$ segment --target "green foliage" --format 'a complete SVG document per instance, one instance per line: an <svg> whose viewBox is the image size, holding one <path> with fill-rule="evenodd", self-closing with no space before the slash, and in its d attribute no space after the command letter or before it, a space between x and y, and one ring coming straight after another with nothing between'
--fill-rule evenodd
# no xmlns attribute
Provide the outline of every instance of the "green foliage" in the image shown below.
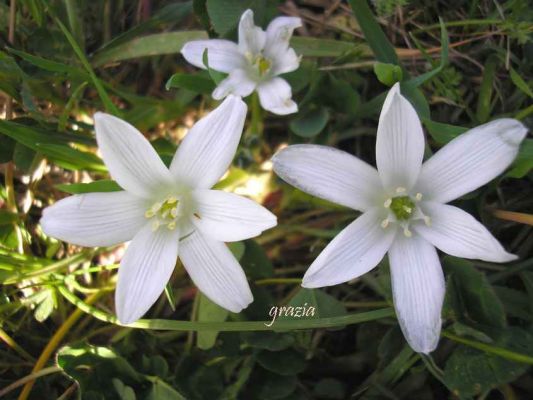
<svg viewBox="0 0 533 400"><path fill-rule="evenodd" d="M377 269L347 284L318 289L300 288L302 275L319 253L358 213L295 190L272 175L269 159L284 144L313 143L340 148L374 165L376 127L386 92L396 82L420 115L428 138L428 156L473 126L501 117L515 117L531 128L533 119L532 9L527 1L457 2L447 6L413 0L351 0L347 3L261 0L130 1L64 1L22 0L16 2L14 42L9 41L10 2L1 3L0 87L5 115L0 122L0 163L4 163L0 193L0 339L0 391L29 375L47 345L52 351L28 398L61 398L147 400L276 399L391 399L492 398L527 399L533 391L530 366L533 362L533 314L532 235L529 226L492 217L493 208L532 213L533 138L525 139L513 164L501 177L453 203L481 220L507 249L521 257L508 265L441 257L447 283L441 343L431 356L416 355L406 344L391 307L390 276L385 259ZM281 76L290 83L299 113L279 117L258 109L251 116L256 97L248 98L250 113L234 164L215 188L247 195L261 202L278 216L278 226L253 239L228 244L250 283L255 301L240 314L228 313L198 291L179 262L165 292L145 317L126 328L117 322L114 310L115 275L125 247L83 249L45 236L39 223L44 208L69 194L122 190L109 174L97 150L92 115L101 110L120 116L143 132L167 166L187 129L217 104L209 95L226 75L209 68L209 53L205 54L206 71L188 65L179 53L186 41L211 38L236 40L239 17L249 7L263 29L278 14L302 17L304 25L289 42L301 59L300 69ZM297 316L297 307L313 308L313 313ZM5 398L17 398L22 388L18 385ZM280 313L272 323L272 309Z"/></svg>

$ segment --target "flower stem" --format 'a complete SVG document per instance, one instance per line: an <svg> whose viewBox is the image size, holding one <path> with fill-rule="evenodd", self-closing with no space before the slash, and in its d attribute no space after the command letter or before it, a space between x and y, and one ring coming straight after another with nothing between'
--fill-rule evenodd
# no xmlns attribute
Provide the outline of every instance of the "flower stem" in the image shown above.
<svg viewBox="0 0 533 400"><path fill-rule="evenodd" d="M262 135L263 128L262 115L259 99L257 92L253 92L251 98L251 126L249 131L252 136L259 137Z"/></svg>

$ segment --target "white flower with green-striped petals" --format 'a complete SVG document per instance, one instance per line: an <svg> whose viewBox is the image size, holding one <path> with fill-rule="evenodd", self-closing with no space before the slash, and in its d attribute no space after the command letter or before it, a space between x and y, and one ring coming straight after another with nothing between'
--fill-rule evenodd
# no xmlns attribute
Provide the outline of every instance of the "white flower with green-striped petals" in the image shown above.
<svg viewBox="0 0 533 400"><path fill-rule="evenodd" d="M108 114L98 113L94 116L97 142L104 161L111 175L124 191L75 195L59 201L44 210L41 225L47 235L81 246L109 246L131 240L119 268L115 299L118 318L123 323L132 323L144 315L163 291L175 267L178 255L193 281L204 294L214 302L233 312L239 312L253 300L246 277L241 267L224 242L242 240L253 237L276 225L276 217L266 209L249 199L230 193L210 189L230 166L241 136L247 110L245 103L239 97L229 96L222 104L193 126L179 147L168 169L142 133L126 122Z"/></svg>
<svg viewBox="0 0 533 400"><path fill-rule="evenodd" d="M436 248L454 256L496 262L509 262L517 257L509 254L484 226L467 213L457 207L445 204L485 184L503 172L515 158L527 130L519 121L512 119L498 119L470 130L451 141L426 162L422 163L424 150L423 130L415 109L400 93L398 83L388 93L379 120L376 145L377 170L371 166L346 152L319 145L292 145L280 151L273 159L275 172L287 182L312 195L361 211L362 215L340 232L311 265L303 279L303 287L313 288L339 284L358 277L374 268L388 251L392 279L393 299L400 326L411 347L417 352L428 353L434 350L438 343L441 327L441 310L445 292L445 283Z"/></svg>
<svg viewBox="0 0 533 400"><path fill-rule="evenodd" d="M246 97L256 90L259 96L260 103L263 108L276 114L283 115L297 112L297 105L292 99L292 91L288 82L278 75L296 70L299 66L300 60L293 49L289 47L289 41L294 30L302 25L301 19L296 17L279 17L272 20L265 31L255 25L252 10L246 10L241 17L238 31L239 37L238 44L227 40L217 39L192 41L185 44L181 51L186 60L197 67L206 69L203 58L205 50L208 50L208 64L211 69L222 72L227 73L228 77L224 79L212 93L213 98L221 99L230 94Z"/></svg>

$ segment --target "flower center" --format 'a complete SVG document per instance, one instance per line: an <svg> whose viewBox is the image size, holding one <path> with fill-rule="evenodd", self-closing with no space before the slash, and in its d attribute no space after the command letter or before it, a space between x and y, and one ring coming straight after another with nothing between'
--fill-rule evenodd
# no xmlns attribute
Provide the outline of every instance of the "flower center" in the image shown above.
<svg viewBox="0 0 533 400"><path fill-rule="evenodd" d="M154 203L145 213L145 217L152 220L152 230L155 231L161 226L166 226L170 230L174 230L176 227L177 220L181 215L181 203L179 198L175 196L169 195L165 200Z"/></svg>
<svg viewBox="0 0 533 400"><path fill-rule="evenodd" d="M407 237L411 237L410 224L413 220L423 219L425 224L429 226L431 221L429 217L425 215L417 204L422 200L422 194L418 193L412 197L406 194L406 189L402 187L397 187L396 192L397 196L389 198L385 201L383 205L388 212L388 216L382 221L381 225L384 229L388 227L390 223L398 224L403 230L404 235Z"/></svg>
<svg viewBox="0 0 533 400"><path fill-rule="evenodd" d="M415 208L415 204L414 203L409 196L402 196L400 197L395 197L391 199L391 203L389 207L394 214L398 220L408 220L411 216Z"/></svg>
<svg viewBox="0 0 533 400"><path fill-rule="evenodd" d="M272 61L261 54L254 55L248 52L245 56L254 69L260 77L264 77L270 70L272 66Z"/></svg>

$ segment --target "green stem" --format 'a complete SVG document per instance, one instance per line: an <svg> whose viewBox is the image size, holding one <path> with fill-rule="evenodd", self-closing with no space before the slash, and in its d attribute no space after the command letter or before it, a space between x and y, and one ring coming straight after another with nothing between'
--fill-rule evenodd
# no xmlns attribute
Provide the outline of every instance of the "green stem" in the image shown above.
<svg viewBox="0 0 533 400"><path fill-rule="evenodd" d="M303 281L302 280L301 278L266 278L264 279L260 279L255 281L256 286L257 285L262 285L281 284L299 284Z"/></svg>
<svg viewBox="0 0 533 400"><path fill-rule="evenodd" d="M498 347L457 336L447 331L443 331L442 336L454 341L488 353L497 355L501 357L509 360L533 365L533 357L508 350L504 348Z"/></svg>
<svg viewBox="0 0 533 400"><path fill-rule="evenodd" d="M254 136L258 137L262 135L263 126L262 121L262 113L258 95L257 92L253 92L251 98L251 120L250 133Z"/></svg>
<svg viewBox="0 0 533 400"><path fill-rule="evenodd" d="M58 286L59 292L70 302L76 306L82 311L87 313L100 320L122 326L126 326L130 328L164 330L191 331L276 331L300 329L329 328L365 322L395 316L393 308L385 308L362 313L349 314L344 316L337 317L295 320L276 320L274 324L269 321L201 322L156 319L141 319L134 323L128 325L124 325L118 322L117 318L85 303L64 286Z"/></svg>

